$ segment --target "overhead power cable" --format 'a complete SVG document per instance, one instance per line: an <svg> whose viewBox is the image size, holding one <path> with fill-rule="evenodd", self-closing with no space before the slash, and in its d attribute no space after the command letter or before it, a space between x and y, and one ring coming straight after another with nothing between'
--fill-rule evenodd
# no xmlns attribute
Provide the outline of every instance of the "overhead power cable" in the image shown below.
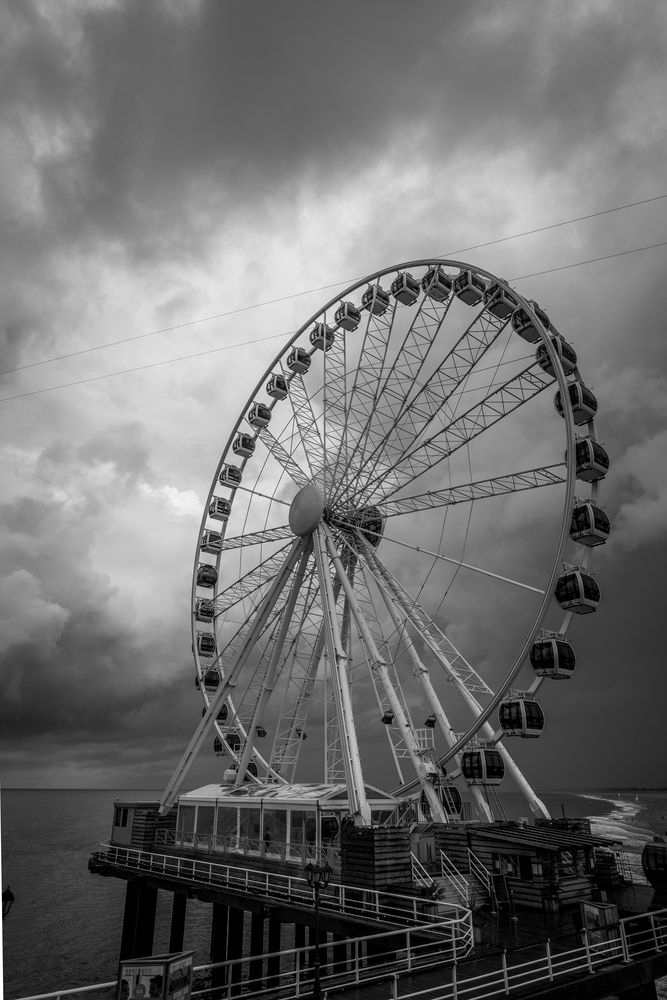
<svg viewBox="0 0 667 1000"><path fill-rule="evenodd" d="M245 312L334 288L343 284L351 284L355 279L343 279L339 281L268 300L251 304L204 317L199 318L125 338L32 362L1 371L0 375L11 374L31 368L72 358L104 349L129 343L239 314ZM667 193L659 195L555 223L452 251L445 251L436 256L454 256L458 254L499 244L612 213L650 203L667 198Z"/></svg>
<svg viewBox="0 0 667 1000"><path fill-rule="evenodd" d="M157 367L181 361L188 360L219 352L286 337L289 333L281 333L254 340L242 341L232 345L226 345L170 359L150 363L100 375L93 376L35 390L20 393L0 398L0 403L12 400L40 394L104 379ZM568 264L554 267L507 279L511 282L560 271L656 248L667 246L667 241L664 241L613 253Z"/></svg>

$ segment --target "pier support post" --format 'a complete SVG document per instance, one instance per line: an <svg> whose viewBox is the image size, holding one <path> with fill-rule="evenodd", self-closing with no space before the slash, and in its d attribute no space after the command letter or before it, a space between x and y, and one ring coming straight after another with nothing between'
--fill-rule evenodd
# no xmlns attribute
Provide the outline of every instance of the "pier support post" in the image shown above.
<svg viewBox="0 0 667 1000"><path fill-rule="evenodd" d="M226 961L228 956L227 944L229 907L225 904L219 903L212 903L212 914L210 948L210 958L212 963ZM223 968L213 969L211 973L211 986L215 989L221 989L225 987L227 969Z"/></svg>
<svg viewBox="0 0 667 1000"><path fill-rule="evenodd" d="M239 959L243 957L243 939L245 910L230 905L229 909L228 946L228 960ZM241 962L231 967L230 974L232 989L232 995L239 995L243 966Z"/></svg>
<svg viewBox="0 0 667 1000"><path fill-rule="evenodd" d="M252 983L252 991L263 989L262 979L263 971L264 937L264 929L265 917L263 913L254 911L251 915L250 944L250 953L251 959L249 963L249 976Z"/></svg>
<svg viewBox="0 0 667 1000"><path fill-rule="evenodd" d="M339 973L348 971L347 942L346 936L338 933L333 933L333 969L334 973Z"/></svg>
<svg viewBox="0 0 667 1000"><path fill-rule="evenodd" d="M187 896L183 893L174 893L173 896L172 912L170 928L169 952L178 952L183 950L185 923L187 903Z"/></svg>
<svg viewBox="0 0 667 1000"><path fill-rule="evenodd" d="M272 913L269 917L268 936L268 953L277 952L281 950L281 933L282 927L280 919ZM280 977L280 957L276 956L268 959L268 963L267 974L268 978L267 987L278 985Z"/></svg>
<svg viewBox="0 0 667 1000"><path fill-rule="evenodd" d="M149 886L141 880L134 880L127 883L120 951L120 960L148 955L152 953L157 901L157 889Z"/></svg>

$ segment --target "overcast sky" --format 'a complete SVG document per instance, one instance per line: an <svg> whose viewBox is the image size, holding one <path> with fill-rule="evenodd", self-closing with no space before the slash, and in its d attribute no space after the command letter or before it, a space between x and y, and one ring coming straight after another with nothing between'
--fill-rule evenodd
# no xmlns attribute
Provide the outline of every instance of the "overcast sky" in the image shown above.
<svg viewBox="0 0 667 1000"><path fill-rule="evenodd" d="M667 193L667 6L659 1L473 2L366 0L255 2L6 0L0 12L1 133L0 446L0 736L5 787L162 787L201 715L190 652L190 579L202 505L230 426L284 338L334 292L321 291L227 316L235 310L361 276L386 264L444 254ZM551 696L554 722L530 756L530 778L538 788L666 784L664 582L667 551L667 341L663 311L667 246L515 281L520 293L539 300L577 348L583 373L600 400L598 432L613 461L602 495L615 532L594 563L603 597L599 613L573 629L582 670ZM510 279L666 241L666 198L468 252L469 261ZM207 752L188 783L213 779L220 764ZM210 349L204 357L112 375ZM172 327L154 336L99 350L90 348Z"/></svg>

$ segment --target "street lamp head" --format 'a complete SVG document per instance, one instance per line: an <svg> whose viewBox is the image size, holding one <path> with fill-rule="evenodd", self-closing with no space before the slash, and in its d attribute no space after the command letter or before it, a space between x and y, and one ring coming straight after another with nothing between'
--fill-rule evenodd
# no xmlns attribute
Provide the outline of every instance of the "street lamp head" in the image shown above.
<svg viewBox="0 0 667 1000"><path fill-rule="evenodd" d="M307 882L310 887L316 888L325 887L329 884L333 871L330 865L327 863L323 866L309 862L304 869Z"/></svg>

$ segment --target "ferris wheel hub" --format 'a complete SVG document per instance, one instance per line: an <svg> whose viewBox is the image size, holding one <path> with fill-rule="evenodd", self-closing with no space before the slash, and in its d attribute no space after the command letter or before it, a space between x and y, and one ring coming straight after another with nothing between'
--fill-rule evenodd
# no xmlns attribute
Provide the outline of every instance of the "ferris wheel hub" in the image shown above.
<svg viewBox="0 0 667 1000"><path fill-rule="evenodd" d="M312 533L320 522L324 511L324 500L320 491L314 483L310 483L299 491L294 498L291 505L289 515L289 525L294 534L299 537L304 537Z"/></svg>

